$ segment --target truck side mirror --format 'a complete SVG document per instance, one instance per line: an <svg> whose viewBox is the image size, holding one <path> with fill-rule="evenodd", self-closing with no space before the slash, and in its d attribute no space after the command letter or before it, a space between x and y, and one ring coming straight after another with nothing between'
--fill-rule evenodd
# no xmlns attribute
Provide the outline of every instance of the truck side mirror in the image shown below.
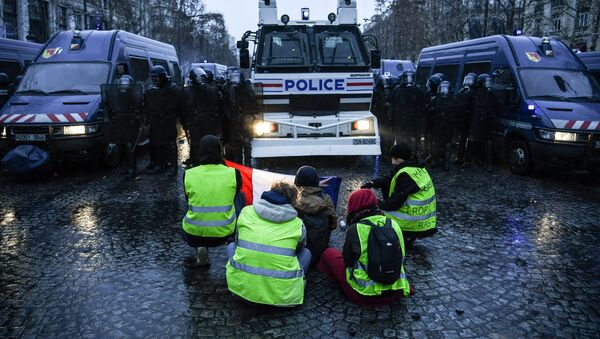
<svg viewBox="0 0 600 339"><path fill-rule="evenodd" d="M240 49L240 68L243 69L249 69L250 67L250 54L248 49Z"/></svg>
<svg viewBox="0 0 600 339"><path fill-rule="evenodd" d="M371 50L371 57L370 55L371 61L371 68L373 69L377 69L381 68L381 51L379 50Z"/></svg>

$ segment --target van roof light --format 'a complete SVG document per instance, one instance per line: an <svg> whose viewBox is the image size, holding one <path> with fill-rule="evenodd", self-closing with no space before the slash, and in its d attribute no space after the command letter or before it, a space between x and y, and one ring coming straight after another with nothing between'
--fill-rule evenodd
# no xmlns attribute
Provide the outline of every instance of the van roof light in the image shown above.
<svg viewBox="0 0 600 339"><path fill-rule="evenodd" d="M285 25L287 25L289 23L290 19L289 15L285 14L281 16L281 22Z"/></svg>

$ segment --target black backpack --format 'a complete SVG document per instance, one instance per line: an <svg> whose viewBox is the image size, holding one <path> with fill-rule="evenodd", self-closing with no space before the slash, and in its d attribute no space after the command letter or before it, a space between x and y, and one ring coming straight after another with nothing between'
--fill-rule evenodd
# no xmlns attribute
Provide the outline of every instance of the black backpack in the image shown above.
<svg viewBox="0 0 600 339"><path fill-rule="evenodd" d="M367 251L368 261L367 273L370 279L381 284L392 284L400 278L402 266L403 258L400 241L394 229L391 225L391 220L387 217L384 226L377 226L367 219L359 221L371 227L369 234Z"/></svg>

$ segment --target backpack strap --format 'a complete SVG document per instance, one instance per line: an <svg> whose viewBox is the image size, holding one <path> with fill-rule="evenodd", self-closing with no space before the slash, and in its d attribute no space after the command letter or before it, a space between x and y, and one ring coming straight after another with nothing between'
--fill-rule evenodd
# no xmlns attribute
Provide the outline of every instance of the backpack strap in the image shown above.
<svg viewBox="0 0 600 339"><path fill-rule="evenodd" d="M367 225L371 227L379 227L373 223L369 220L368 219L364 219L360 221L359 222ZM385 223L383 227L392 227L391 223L391 219L387 217Z"/></svg>

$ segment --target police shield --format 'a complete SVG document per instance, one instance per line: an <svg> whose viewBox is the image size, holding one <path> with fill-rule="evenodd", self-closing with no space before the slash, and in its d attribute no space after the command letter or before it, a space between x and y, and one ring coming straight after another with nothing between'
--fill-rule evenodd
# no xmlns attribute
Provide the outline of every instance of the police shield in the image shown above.
<svg viewBox="0 0 600 339"><path fill-rule="evenodd" d="M143 103L143 86L139 84L131 84L127 86L116 84L106 84L101 86L103 108L105 113L106 135L109 142L124 143L136 142L139 137L143 122L143 115L142 111Z"/></svg>

